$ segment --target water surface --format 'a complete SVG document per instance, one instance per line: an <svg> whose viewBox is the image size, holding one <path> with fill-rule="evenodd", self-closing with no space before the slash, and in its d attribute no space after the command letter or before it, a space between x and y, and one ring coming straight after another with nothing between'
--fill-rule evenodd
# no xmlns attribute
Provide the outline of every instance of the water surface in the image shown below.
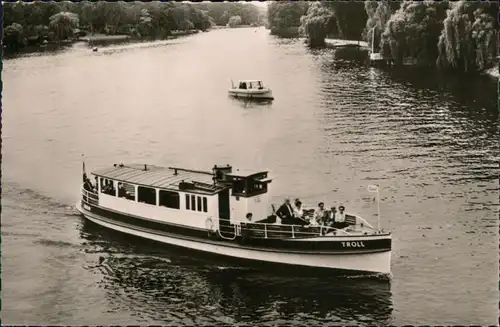
<svg viewBox="0 0 500 327"><path fill-rule="evenodd" d="M144 324L279 323L366 324L377 322L388 324L496 324L498 315L498 143L495 81L487 79L458 79L415 70L385 71L333 60L331 50L308 51L300 40L279 40L263 29L216 30L171 41L108 46L96 53L81 45L52 54L25 56L5 61L3 75L3 165L2 169L3 321L8 324ZM270 170L273 175L272 192L277 203L285 196L298 197L311 206L322 200L329 205L344 205L376 223L376 204L365 186L374 183L381 185L381 225L394 233L392 282L357 278L294 278L252 273L238 268L225 269L109 232L83 221L71 207L78 200L82 152L90 169L121 162L149 163L209 169L215 164L231 164L236 167ZM232 78L262 79L272 87L276 100L270 104L253 104L229 99L226 92Z"/></svg>

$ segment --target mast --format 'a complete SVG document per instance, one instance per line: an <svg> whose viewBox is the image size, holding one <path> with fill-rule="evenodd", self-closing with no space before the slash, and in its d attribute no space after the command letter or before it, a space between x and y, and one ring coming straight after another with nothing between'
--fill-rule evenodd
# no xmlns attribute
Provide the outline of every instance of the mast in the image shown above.
<svg viewBox="0 0 500 327"><path fill-rule="evenodd" d="M380 196L379 189L378 185L368 185L367 190L369 191L367 192L377 193L377 222L378 226L377 227L380 232Z"/></svg>

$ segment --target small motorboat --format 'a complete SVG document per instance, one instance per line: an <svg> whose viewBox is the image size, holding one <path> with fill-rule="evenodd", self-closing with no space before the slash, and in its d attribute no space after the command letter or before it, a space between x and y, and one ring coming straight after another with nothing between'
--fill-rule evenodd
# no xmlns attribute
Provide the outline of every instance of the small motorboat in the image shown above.
<svg viewBox="0 0 500 327"><path fill-rule="evenodd" d="M230 96L237 98L253 99L258 100L273 100L274 98L271 89L265 86L261 80L240 80L236 87L231 79L231 87L228 92Z"/></svg>

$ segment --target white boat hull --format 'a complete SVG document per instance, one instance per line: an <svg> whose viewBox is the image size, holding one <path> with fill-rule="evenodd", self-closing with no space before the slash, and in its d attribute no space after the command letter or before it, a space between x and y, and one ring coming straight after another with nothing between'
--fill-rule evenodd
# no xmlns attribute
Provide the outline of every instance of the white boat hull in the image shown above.
<svg viewBox="0 0 500 327"><path fill-rule="evenodd" d="M291 266L306 268L317 268L342 270L375 273L390 274L391 258L391 251L353 254L326 254L322 253L314 254L293 253L278 251L266 251L250 249L247 247L235 245L229 246L216 242L206 241L199 241L183 237L170 236L163 234L155 233L138 226L113 221L95 214L82 208L80 202L75 205L85 218L101 226L124 233L167 244L224 257L237 259L245 261L253 261L265 264ZM343 237L343 241L355 243L355 236L352 241Z"/></svg>
<svg viewBox="0 0 500 327"><path fill-rule="evenodd" d="M256 90L247 90L233 89L229 89L228 93L231 96L238 98L252 99L273 100L274 98L271 90L264 91Z"/></svg>

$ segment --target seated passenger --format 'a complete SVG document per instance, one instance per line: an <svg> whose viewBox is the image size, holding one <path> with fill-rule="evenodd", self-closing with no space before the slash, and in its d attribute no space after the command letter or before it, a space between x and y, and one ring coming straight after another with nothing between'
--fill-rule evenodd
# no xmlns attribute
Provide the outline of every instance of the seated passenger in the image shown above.
<svg viewBox="0 0 500 327"><path fill-rule="evenodd" d="M297 199L295 203L294 210L293 208L294 218L292 224L297 225L306 226L304 225L309 225L309 221L304 216L304 210L302 209L302 205L301 201Z"/></svg>
<svg viewBox="0 0 500 327"><path fill-rule="evenodd" d="M296 218L300 218L302 219L304 215L304 212L302 208L302 204L297 198L297 201L295 203L294 210L293 208L294 215Z"/></svg>
<svg viewBox="0 0 500 327"><path fill-rule="evenodd" d="M311 222L312 224L322 226L320 225L325 225L326 221L328 218L328 211L324 209L324 204L325 203L321 202L318 204L318 208L317 208L314 213L314 217Z"/></svg>
<svg viewBox="0 0 500 327"><path fill-rule="evenodd" d="M333 227L340 229L347 227L349 225L345 220L345 211L344 213L345 207L343 206L339 206L339 212L336 213L334 217L334 225Z"/></svg>

